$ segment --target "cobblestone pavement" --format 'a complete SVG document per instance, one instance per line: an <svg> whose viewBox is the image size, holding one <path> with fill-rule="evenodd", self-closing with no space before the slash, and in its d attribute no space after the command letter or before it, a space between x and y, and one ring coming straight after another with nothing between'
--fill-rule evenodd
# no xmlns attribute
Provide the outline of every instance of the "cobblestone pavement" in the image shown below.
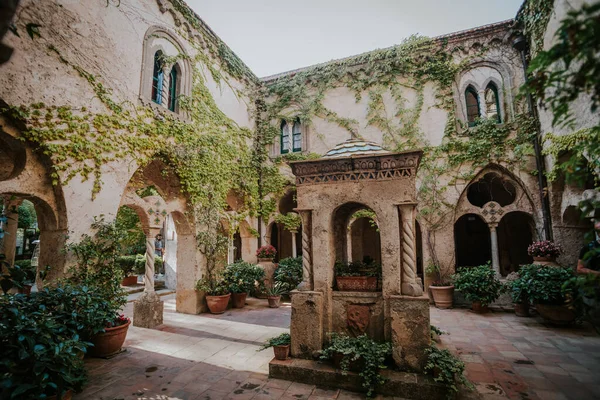
<svg viewBox="0 0 600 400"><path fill-rule="evenodd" d="M268 363L272 357L272 350L256 351L266 339L288 330L290 318L290 305L285 303L279 309L269 309L265 300L249 298L243 310L232 309L219 316L207 314L189 315L175 313L175 295L165 296L164 324L156 329L144 329L130 326L124 352L109 360L86 359L90 380L83 393L74 396L75 400L93 399L108 400L142 399L213 400L228 399L252 400L274 399L289 400L360 399L364 396L346 391L330 390L300 383L268 379ZM484 399L574 399L579 400L600 399L600 337L589 327L562 328L548 327L535 318L519 318L509 313L492 313L479 315L463 309L443 310L431 308L431 323L450 333L441 337L441 345L459 355L466 363L467 375ZM124 310L127 316L132 316L132 303Z"/></svg>
<svg viewBox="0 0 600 400"><path fill-rule="evenodd" d="M467 377L487 399L503 398L518 399L561 400L571 399L576 400L600 399L600 336L588 325L569 327L556 327L544 324L540 317L521 318L512 313L496 312L480 315L464 309L441 310L431 307L431 323L450 333L440 337L442 345L461 357L466 365Z"/></svg>

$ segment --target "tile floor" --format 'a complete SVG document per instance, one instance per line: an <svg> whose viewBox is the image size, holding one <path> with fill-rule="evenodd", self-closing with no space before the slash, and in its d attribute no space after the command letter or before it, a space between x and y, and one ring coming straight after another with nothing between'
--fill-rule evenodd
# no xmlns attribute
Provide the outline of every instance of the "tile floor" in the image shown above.
<svg viewBox="0 0 600 400"><path fill-rule="evenodd" d="M130 327L126 344L127 351L109 360L86 358L90 379L84 392L74 396L75 400L93 399L106 400L145 399L208 400L232 399L249 400L287 400L360 399L364 396L345 391L330 390L300 383L268 379L268 363L273 355L271 350L256 352L264 340L288 330L290 318L289 303L278 309L268 309L266 300L248 299L248 305L242 310L231 310L220 316L205 314L196 316L175 313L175 295L165 296L164 325L152 330ZM475 314L465 309L443 310L431 308L431 323L450 333L440 337L441 345L458 354L466 363L467 377L476 385L477 393L483 399L505 399L538 400L570 399L577 400L600 399L600 337L590 327L556 328L546 326L537 318L520 318L508 313ZM124 312L132 316L131 302Z"/></svg>

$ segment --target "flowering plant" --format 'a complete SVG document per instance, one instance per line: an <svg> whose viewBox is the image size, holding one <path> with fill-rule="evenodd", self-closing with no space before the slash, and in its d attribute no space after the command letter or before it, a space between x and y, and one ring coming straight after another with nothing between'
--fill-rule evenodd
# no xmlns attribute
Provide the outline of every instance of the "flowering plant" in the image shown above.
<svg viewBox="0 0 600 400"><path fill-rule="evenodd" d="M277 252L275 248L271 245L265 245L267 246L262 246L256 250L256 255L259 258L274 258Z"/></svg>
<svg viewBox="0 0 600 400"><path fill-rule="evenodd" d="M562 252L562 248L557 244L551 241L544 240L532 243L528 248L528 254L533 257L546 257L555 258L559 256Z"/></svg>
<svg viewBox="0 0 600 400"><path fill-rule="evenodd" d="M106 328L110 328L119 326L124 325L129 322L129 318L122 314L120 314L112 321L106 323Z"/></svg>

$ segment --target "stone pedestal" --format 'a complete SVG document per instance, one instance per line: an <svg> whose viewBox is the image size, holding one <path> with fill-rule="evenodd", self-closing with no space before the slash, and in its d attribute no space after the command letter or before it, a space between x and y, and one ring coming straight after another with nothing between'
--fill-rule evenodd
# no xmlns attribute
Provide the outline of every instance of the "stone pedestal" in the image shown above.
<svg viewBox="0 0 600 400"><path fill-rule="evenodd" d="M290 330L291 336L291 353L292 357L305 358L313 358L313 353L322 349L323 341L323 295L321 292L309 291L299 291L295 290L291 292L292 302L292 309Z"/></svg>
<svg viewBox="0 0 600 400"><path fill-rule="evenodd" d="M391 336L393 347L393 357L396 364L402 369L417 371L422 371L427 359L424 351L430 346L430 324L429 299L425 296L418 297L404 296L392 296L388 299L389 307L389 316Z"/></svg>
<svg viewBox="0 0 600 400"><path fill-rule="evenodd" d="M270 286L273 282L273 275L276 268L276 265L274 264L272 259L265 259L259 258L258 261L258 265L262 267L264 269L265 273L265 277L264 282L266 286Z"/></svg>
<svg viewBox="0 0 600 400"><path fill-rule="evenodd" d="M145 292L136 300L134 302L133 325L137 327L152 328L163 323L163 311L164 303L156 293L157 292Z"/></svg>

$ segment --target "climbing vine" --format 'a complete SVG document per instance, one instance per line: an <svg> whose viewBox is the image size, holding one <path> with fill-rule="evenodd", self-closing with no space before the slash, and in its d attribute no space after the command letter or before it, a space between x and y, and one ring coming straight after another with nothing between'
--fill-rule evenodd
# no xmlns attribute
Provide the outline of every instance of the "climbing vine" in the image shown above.
<svg viewBox="0 0 600 400"><path fill-rule="evenodd" d="M547 25L553 11L554 4L554 0L528 0L525 1L516 18L516 23L522 26L523 32L530 39L531 51L532 55L534 55L543 48L543 40Z"/></svg>

